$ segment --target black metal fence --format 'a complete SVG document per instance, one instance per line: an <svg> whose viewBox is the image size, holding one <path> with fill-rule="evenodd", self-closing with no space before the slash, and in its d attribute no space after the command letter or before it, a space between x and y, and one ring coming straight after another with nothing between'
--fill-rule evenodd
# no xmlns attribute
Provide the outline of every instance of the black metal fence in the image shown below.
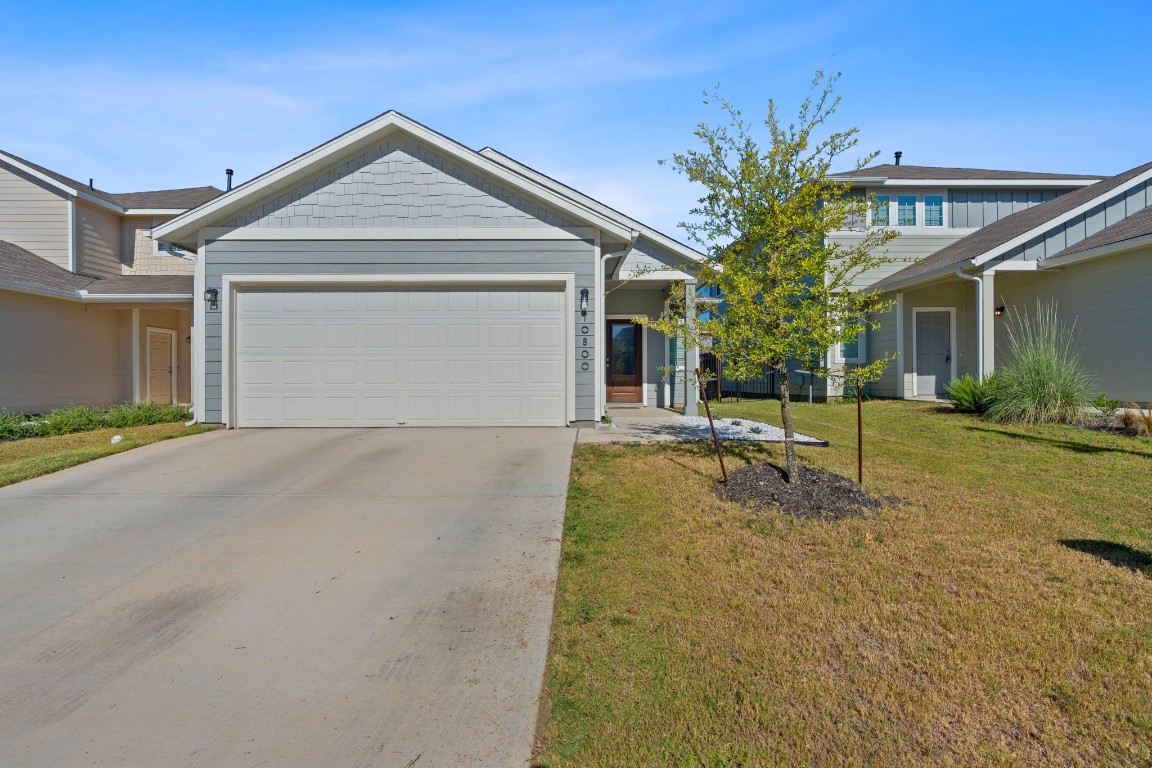
<svg viewBox="0 0 1152 768"><path fill-rule="evenodd" d="M710 399L719 401L725 398L746 399L761 399L774 398L778 396L777 378L775 372L765 371L765 376L744 381L737 381L724 377L722 363L714 354L705 352L700 357L702 371L706 380L706 391Z"/></svg>

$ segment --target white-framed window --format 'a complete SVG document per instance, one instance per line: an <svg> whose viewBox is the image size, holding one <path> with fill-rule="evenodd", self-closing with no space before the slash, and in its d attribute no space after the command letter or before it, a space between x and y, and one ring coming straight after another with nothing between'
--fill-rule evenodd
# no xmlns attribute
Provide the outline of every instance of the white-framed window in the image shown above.
<svg viewBox="0 0 1152 768"><path fill-rule="evenodd" d="M890 226L890 197L887 195L875 195L871 213L872 220L871 222L873 226Z"/></svg>
<svg viewBox="0 0 1152 768"><path fill-rule="evenodd" d="M942 195L926 195L924 198L924 227L944 227L944 199Z"/></svg>
<svg viewBox="0 0 1152 768"><path fill-rule="evenodd" d="M836 348L836 362L850 364L863 364L867 362L866 355L866 335L863 330L857 334L855 341L837 343Z"/></svg>
<svg viewBox="0 0 1152 768"><path fill-rule="evenodd" d="M181 255L184 253L184 249L176 245L156 240L158 241L154 241L154 252L158 254L163 253L170 253L174 255Z"/></svg>
<svg viewBox="0 0 1152 768"><path fill-rule="evenodd" d="M900 195L897 199L897 226L906 227L914 227L917 223L916 207L917 199L916 195Z"/></svg>

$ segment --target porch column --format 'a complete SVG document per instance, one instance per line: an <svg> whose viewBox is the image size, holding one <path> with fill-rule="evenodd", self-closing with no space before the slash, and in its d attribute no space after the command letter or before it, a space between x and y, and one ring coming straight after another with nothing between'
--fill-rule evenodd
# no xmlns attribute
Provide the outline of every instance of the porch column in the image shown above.
<svg viewBox="0 0 1152 768"><path fill-rule="evenodd" d="M685 342L684 358L685 362L685 374L683 378L685 389L684 394L685 416L697 416L699 411L697 400L697 392L698 384L694 373L699 364L699 349L692 341L691 336L696 324L696 303L695 299L697 286L696 280L685 280L684 284L685 296L685 323L688 333Z"/></svg>
<svg viewBox="0 0 1152 768"><path fill-rule="evenodd" d="M997 304L995 289L995 275L993 270L985 270L981 276L982 286L982 338L976 341L981 345L983 369L980 373L982 379L995 371L995 308Z"/></svg>

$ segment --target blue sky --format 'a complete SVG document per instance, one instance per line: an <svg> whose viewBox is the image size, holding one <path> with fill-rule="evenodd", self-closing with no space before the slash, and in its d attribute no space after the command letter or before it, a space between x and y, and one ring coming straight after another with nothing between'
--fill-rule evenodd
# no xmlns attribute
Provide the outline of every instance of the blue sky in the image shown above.
<svg viewBox="0 0 1152 768"><path fill-rule="evenodd" d="M1152 159L1152 94L1146 49L1152 2L1018 2L977 3L775 2L530 3L366 2L29 3L0 0L0 147L110 191L223 183L225 166L246 180L390 108L398 110L474 148L490 145L680 238L676 228L699 193L657 160L691 147L696 123L722 119L699 95L716 84L751 117L762 117L767 99L775 98L784 116L793 114L816 68L843 71L837 127L859 126L862 152L903 150L905 163L1112 174Z"/></svg>

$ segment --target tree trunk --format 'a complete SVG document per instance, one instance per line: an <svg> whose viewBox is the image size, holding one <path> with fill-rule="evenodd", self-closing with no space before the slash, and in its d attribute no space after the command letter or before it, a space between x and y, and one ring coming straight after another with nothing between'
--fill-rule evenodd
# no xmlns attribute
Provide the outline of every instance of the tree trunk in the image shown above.
<svg viewBox="0 0 1152 768"><path fill-rule="evenodd" d="M792 422L790 406L790 392L786 365L775 368L780 382L780 402L781 416L785 437L785 447L787 482L799 482L799 465L796 452L795 435Z"/></svg>

